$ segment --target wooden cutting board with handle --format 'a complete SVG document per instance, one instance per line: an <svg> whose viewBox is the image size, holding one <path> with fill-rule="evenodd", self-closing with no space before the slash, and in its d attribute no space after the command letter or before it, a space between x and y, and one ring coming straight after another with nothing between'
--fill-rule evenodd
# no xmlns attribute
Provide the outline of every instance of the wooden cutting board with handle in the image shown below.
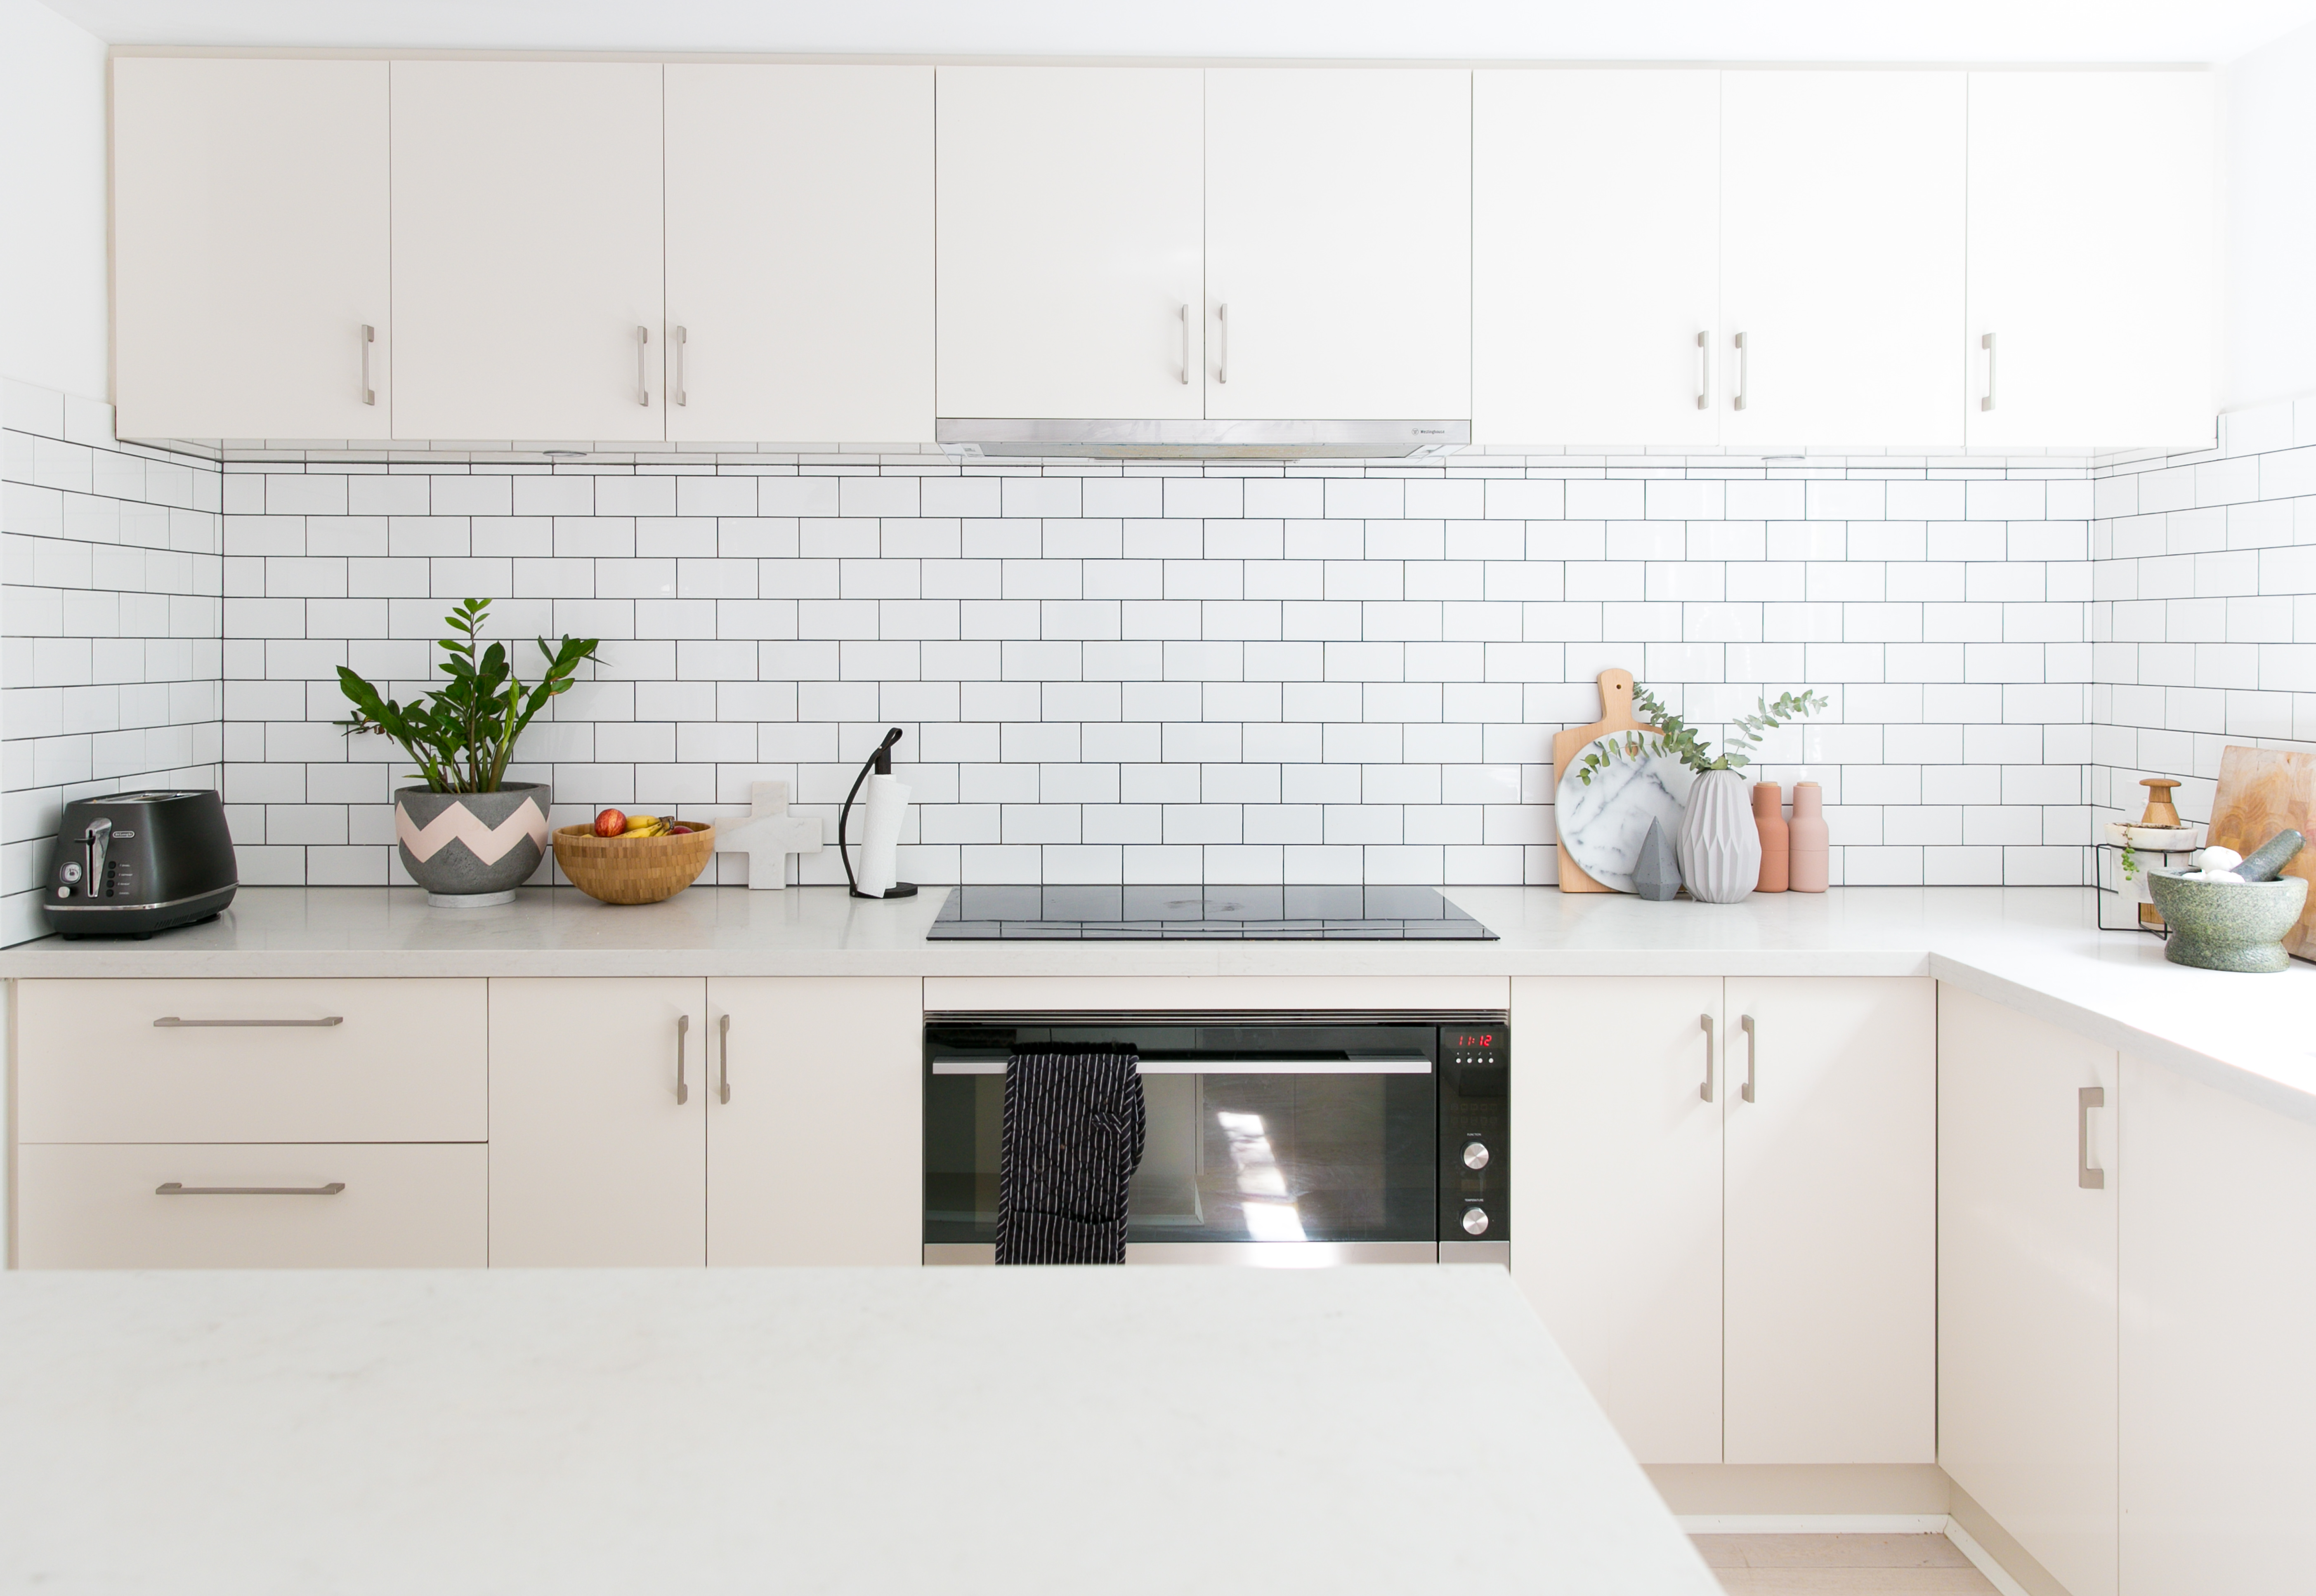
<svg viewBox="0 0 2316 1596"><path fill-rule="evenodd" d="M1593 740L1616 732L1635 731L1653 732L1659 729L1641 723L1632 714L1635 680L1629 671L1613 669L1600 673L1598 681L1602 701L1603 719L1590 725L1560 732L1552 739L1554 792L1569 766ZM1593 880L1575 864L1563 845L1556 844L1559 864L1559 885L1562 891L1604 892L1615 891Z"/></svg>
<svg viewBox="0 0 2316 1596"><path fill-rule="evenodd" d="M2311 894L2299 923L2283 938L2286 950L2294 957L2316 962L2316 754L2236 746L2224 747L2208 832L2208 842L2248 856L2281 829L2297 829L2312 842L2283 872L2312 882Z"/></svg>

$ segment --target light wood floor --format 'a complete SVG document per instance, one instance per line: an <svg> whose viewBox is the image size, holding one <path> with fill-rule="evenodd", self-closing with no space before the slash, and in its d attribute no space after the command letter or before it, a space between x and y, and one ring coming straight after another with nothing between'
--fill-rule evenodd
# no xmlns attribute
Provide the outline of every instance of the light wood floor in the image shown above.
<svg viewBox="0 0 2316 1596"><path fill-rule="evenodd" d="M1942 1534L1768 1534L1731 1535L1700 1534L1692 1538L1731 1596L1880 1596L1902 1592L1911 1596L1999 1596L1997 1590Z"/></svg>

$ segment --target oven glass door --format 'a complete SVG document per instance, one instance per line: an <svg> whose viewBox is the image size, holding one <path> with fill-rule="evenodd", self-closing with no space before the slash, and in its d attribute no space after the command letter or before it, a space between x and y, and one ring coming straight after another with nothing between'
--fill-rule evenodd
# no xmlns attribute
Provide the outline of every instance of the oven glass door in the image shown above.
<svg viewBox="0 0 2316 1596"><path fill-rule="evenodd" d="M1217 1262L1213 1247L1316 1244L1311 1262L1424 1261L1438 1235L1436 1025L1002 1025L977 1024L928 1026L924 1182L927 1261L970 1262L995 1242L1004 1063L1015 1043L1134 1043L1140 1051L1148 1129L1145 1156L1130 1186L1129 1262Z"/></svg>

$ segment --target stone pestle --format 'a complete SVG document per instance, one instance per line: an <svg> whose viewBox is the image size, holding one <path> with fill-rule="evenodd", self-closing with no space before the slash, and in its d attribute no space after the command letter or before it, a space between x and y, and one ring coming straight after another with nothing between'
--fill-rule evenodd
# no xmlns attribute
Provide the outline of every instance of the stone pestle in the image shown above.
<svg viewBox="0 0 2316 1596"><path fill-rule="evenodd" d="M2284 868L2302 851L2306 840L2299 830L2287 829L2280 832L2256 849L2233 869L2233 873L2249 883L2276 880Z"/></svg>

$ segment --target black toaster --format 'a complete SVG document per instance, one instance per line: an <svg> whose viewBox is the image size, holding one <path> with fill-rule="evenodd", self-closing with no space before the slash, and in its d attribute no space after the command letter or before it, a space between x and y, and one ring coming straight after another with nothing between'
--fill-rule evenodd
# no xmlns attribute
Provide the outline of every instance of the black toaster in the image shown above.
<svg viewBox="0 0 2316 1596"><path fill-rule="evenodd" d="M215 917L232 900L237 887L236 861L219 793L213 790L147 790L69 802L64 810L41 906L50 930L66 937L104 935L150 936L154 932Z"/></svg>

